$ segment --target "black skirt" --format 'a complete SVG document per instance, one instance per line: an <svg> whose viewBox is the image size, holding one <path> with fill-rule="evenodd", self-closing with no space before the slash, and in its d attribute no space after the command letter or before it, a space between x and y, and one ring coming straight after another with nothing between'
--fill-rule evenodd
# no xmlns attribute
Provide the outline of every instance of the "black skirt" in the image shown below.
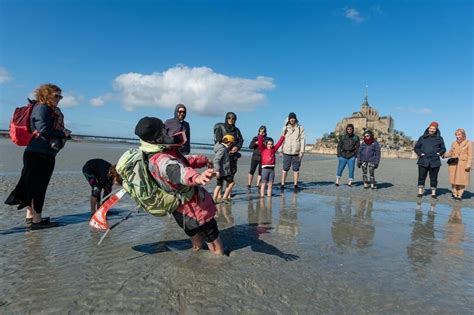
<svg viewBox="0 0 474 315"><path fill-rule="evenodd" d="M47 188L53 172L55 164L55 157L51 155L37 152L26 152L25 150L23 157L23 169L18 184L7 199L14 202L8 204L19 204L17 209L21 209L27 206L33 206L34 211L41 214L43 207Z"/></svg>

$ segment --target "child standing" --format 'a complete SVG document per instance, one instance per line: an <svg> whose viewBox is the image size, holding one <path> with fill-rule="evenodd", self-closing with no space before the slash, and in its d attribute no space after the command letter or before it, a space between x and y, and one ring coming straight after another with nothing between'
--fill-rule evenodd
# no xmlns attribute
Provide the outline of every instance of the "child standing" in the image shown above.
<svg viewBox="0 0 474 315"><path fill-rule="evenodd" d="M231 198L230 197L231 192L234 186L235 185L230 163L230 153L229 148L234 144L235 140L234 136L230 134L227 134L222 138L221 142L216 144L214 148L215 156L213 162L214 168L216 172L217 181L217 185L214 191L213 198L215 202L220 202L222 198L222 200L226 202L230 202ZM222 187L224 180L228 183L223 196L221 199L221 193Z"/></svg>
<svg viewBox="0 0 474 315"><path fill-rule="evenodd" d="M262 175L260 189L260 196L263 197L264 196L265 186L267 183L267 196L271 197L272 193L272 189L274 178L275 158L275 154L282 144L285 139L286 128L284 134L280 138L275 146L273 144L273 138L268 137L264 143L264 133L261 129L259 132L258 139L258 147L260 151L261 155Z"/></svg>
<svg viewBox="0 0 474 315"><path fill-rule="evenodd" d="M368 171L370 175L370 187L375 190L375 177L374 173L380 162L381 152L379 143L374 139L374 135L372 131L366 130L363 135L363 141L360 146L357 156L357 165L360 169L362 167L363 176L364 188L369 188L369 181L367 175Z"/></svg>

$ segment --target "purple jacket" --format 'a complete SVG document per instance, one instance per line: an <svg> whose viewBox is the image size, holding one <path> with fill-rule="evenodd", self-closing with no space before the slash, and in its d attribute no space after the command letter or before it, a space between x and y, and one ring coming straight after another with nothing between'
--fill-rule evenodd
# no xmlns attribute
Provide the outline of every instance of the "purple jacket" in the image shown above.
<svg viewBox="0 0 474 315"><path fill-rule="evenodd" d="M185 131L187 141L184 145L180 147L179 151L184 155L188 155L190 152L190 144L191 140L190 131L190 126L188 122L184 121L179 121L177 112L179 108L183 108L187 111L186 107L182 104L178 104L175 109L174 118L171 118L165 121L165 128L169 137L180 131Z"/></svg>

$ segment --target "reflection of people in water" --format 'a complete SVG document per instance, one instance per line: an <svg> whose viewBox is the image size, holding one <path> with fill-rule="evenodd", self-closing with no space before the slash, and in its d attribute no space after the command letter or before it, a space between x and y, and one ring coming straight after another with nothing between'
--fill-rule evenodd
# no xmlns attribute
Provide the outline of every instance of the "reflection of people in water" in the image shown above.
<svg viewBox="0 0 474 315"><path fill-rule="evenodd" d="M415 214L415 220L413 224L413 229L411 235L411 242L407 247L407 254L414 267L424 266L431 263L432 257L436 255L435 246L435 235L434 231L435 209L435 205L433 202L430 207L430 211L428 212L426 221L423 224L423 213L421 210L421 202L418 201Z"/></svg>
<svg viewBox="0 0 474 315"><path fill-rule="evenodd" d="M364 248L370 246L373 240L375 233L375 227L374 227L371 215L373 207L373 199L369 197L360 200L357 207L353 222L353 229L352 229L355 241L355 245L359 248Z"/></svg>
<svg viewBox="0 0 474 315"><path fill-rule="evenodd" d="M299 233L298 215L297 204L297 194L293 192L290 205L286 205L286 195L281 193L281 202L279 223L277 226L277 232L283 234L294 236L297 236Z"/></svg>
<svg viewBox="0 0 474 315"><path fill-rule="evenodd" d="M234 225L234 218L232 214L232 204L230 203L218 203L220 204L216 204L217 212L215 216L216 221L219 223L219 227L222 223L222 227L225 228Z"/></svg>
<svg viewBox="0 0 474 315"><path fill-rule="evenodd" d="M338 247L351 246L353 245L358 248L364 248L370 246L373 240L375 233L375 229L371 215L373 207L373 202L372 198L365 196L359 200L355 200L356 206L354 217L352 217L352 197L343 199L338 196L336 199L335 208L335 216L333 221L331 230L333 239L335 243Z"/></svg>
<svg viewBox="0 0 474 315"><path fill-rule="evenodd" d="M248 204L248 221L250 225L256 225L256 234L261 234L268 233L271 228L272 230L272 199L264 200L264 198L259 198L256 200L249 199ZM254 200L255 202L255 208L254 205Z"/></svg>
<svg viewBox="0 0 474 315"><path fill-rule="evenodd" d="M352 227L351 220L352 205L352 201L351 197L342 199L338 195L335 204L335 216L333 221L331 230L333 239L336 245L340 247L347 246L351 245L353 237Z"/></svg>
<svg viewBox="0 0 474 315"><path fill-rule="evenodd" d="M464 250L462 245L461 245L464 239L465 226L462 221L462 216L460 204L454 204L447 223L445 227L444 238L445 243L444 246L444 254L451 256L455 256L460 257L464 256Z"/></svg>

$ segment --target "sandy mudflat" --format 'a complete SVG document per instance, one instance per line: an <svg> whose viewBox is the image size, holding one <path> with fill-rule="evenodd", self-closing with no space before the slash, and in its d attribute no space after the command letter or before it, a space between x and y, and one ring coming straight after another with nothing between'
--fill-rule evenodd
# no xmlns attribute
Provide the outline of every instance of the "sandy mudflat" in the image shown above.
<svg viewBox="0 0 474 315"><path fill-rule="evenodd" d="M23 227L23 212L4 205L0 206L0 313L56 312L101 313L239 313L258 314L269 313L294 314L337 313L403 313L466 314L472 311L474 296L474 199L470 191L462 202L452 202L449 197L446 165L442 167L439 178L440 198L435 203L427 196L418 201L416 197L417 164L412 160L383 160L376 174L380 189L366 192L360 185L335 187L333 183L337 160L333 157L307 156L302 167L301 186L303 190L295 195L290 188L282 193L275 188L273 198L258 198L254 189L249 193L245 187L250 157L244 155L239 166L235 195L231 204L220 204L217 219L229 257L212 257L206 249L194 254L184 233L169 218L155 218L145 213L134 214L109 234L101 246L96 246L101 234L89 230L87 223L89 188L80 170L87 159L99 157L114 162L128 145L89 143L68 143L66 148L57 156L55 171L47 195L45 214L61 224L58 228L28 233ZM21 168L22 149L2 139L0 143L0 197L4 200L18 179ZM134 208L132 201L125 197L112 211L109 221L114 222ZM360 170L356 169L356 180L360 181Z"/></svg>

